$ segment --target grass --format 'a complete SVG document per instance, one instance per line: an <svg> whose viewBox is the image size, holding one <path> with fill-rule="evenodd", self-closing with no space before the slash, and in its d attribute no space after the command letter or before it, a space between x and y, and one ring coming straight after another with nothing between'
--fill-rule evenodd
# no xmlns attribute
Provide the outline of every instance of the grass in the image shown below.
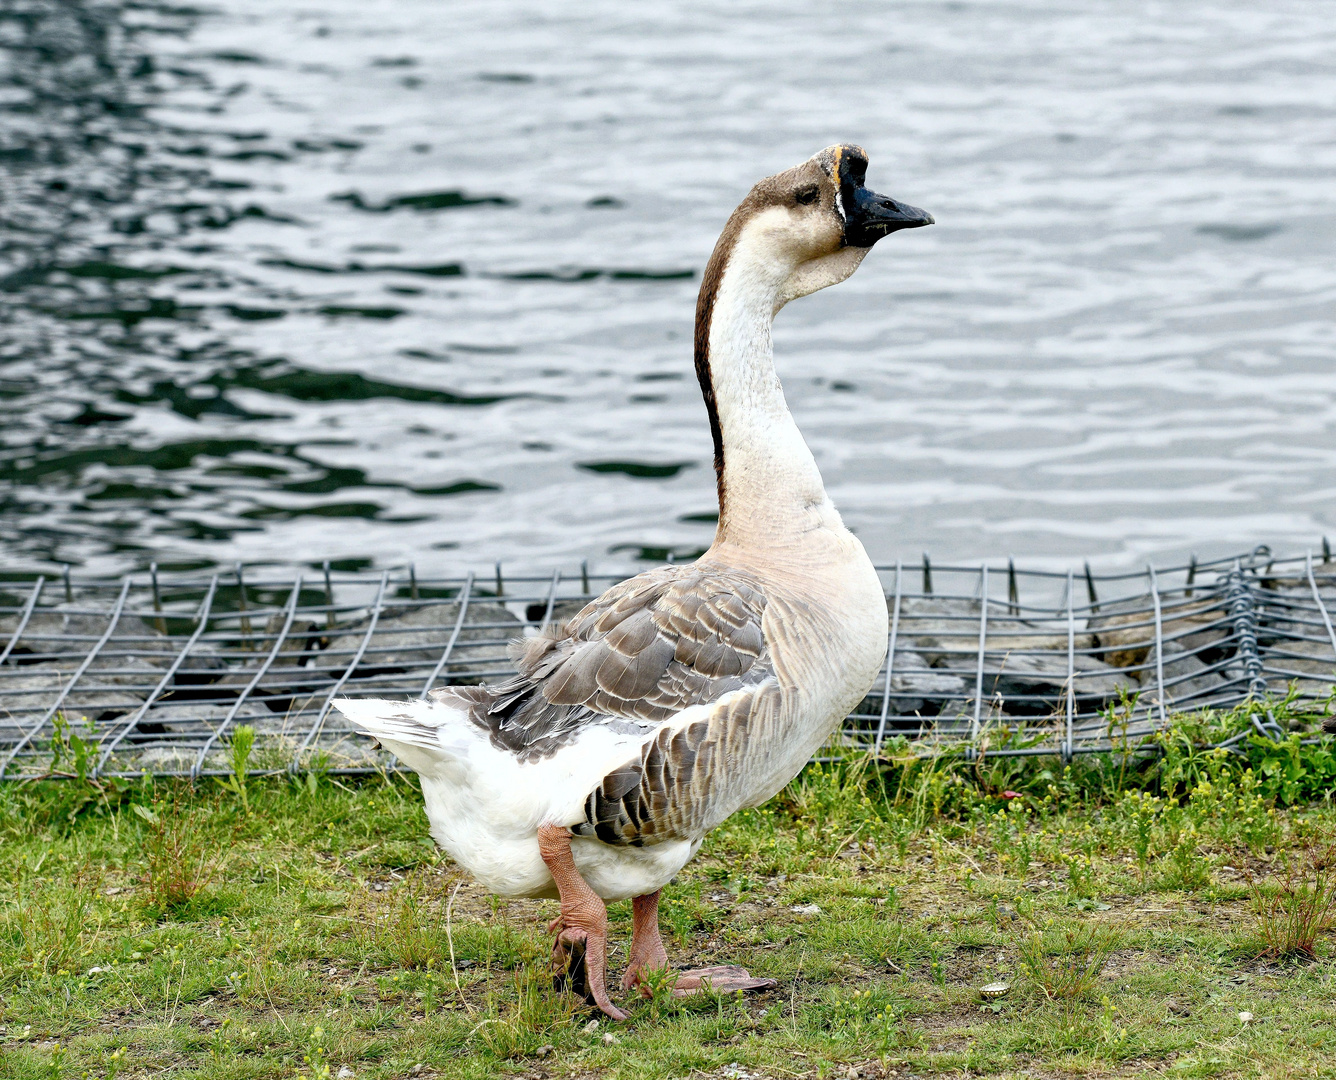
<svg viewBox="0 0 1336 1080"><path fill-rule="evenodd" d="M1333 871L1333 861L1336 851L1335 846L1317 857L1311 852L1300 853L1298 870L1291 868L1284 881L1270 887L1254 884L1253 897L1261 939L1266 943L1265 954L1278 958L1300 957L1317 960L1317 945L1321 935L1336 926L1336 875Z"/></svg>
<svg viewBox="0 0 1336 1080"><path fill-rule="evenodd" d="M1110 956L1124 939L1119 927L1090 922L1049 925L1018 938L1015 945L1019 967L1029 981L1050 999L1068 1000L1086 998L1097 988L1101 974Z"/></svg>
<svg viewBox="0 0 1336 1080"><path fill-rule="evenodd" d="M416 783L392 776L348 784L327 776L288 782L240 775L238 787L50 781L0 787L0 1076L17 1080L54 1077L334 1078L345 1068L359 1077L713 1077L1099 1076L1242 1077L1336 1076L1336 981L1332 929L1332 744L1242 742L1242 755L1196 749L1247 722L1234 713L1185 718L1157 759L1093 758L1065 767L1051 760L922 758L900 743L885 758L811 767L770 804L734 816L665 892L662 926L671 956L679 965L732 961L780 981L780 989L751 998L673 999L665 990L631 1004L632 1020L614 1026L551 988L545 927L554 903L495 899L466 879L429 841ZM630 904L612 904L613 968L619 975L630 933ZM1013 987L1004 997L983 1000L977 988L1000 979Z"/></svg>

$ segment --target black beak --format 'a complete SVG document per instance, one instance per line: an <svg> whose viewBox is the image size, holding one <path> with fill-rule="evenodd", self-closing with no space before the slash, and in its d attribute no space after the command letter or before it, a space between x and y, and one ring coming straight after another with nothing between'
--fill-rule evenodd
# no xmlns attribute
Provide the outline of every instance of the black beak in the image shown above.
<svg viewBox="0 0 1336 1080"><path fill-rule="evenodd" d="M934 224L934 216L921 209L874 192L862 185L846 182L841 184L841 200L845 216L845 244L851 247L870 247L883 237L892 232Z"/></svg>

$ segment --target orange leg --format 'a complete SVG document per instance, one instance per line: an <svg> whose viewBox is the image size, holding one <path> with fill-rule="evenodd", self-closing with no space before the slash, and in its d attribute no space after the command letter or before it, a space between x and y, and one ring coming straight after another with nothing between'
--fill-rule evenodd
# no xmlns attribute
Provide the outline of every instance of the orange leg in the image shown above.
<svg viewBox="0 0 1336 1080"><path fill-rule="evenodd" d="M560 913L548 928L556 933L553 955L558 970L568 972L574 981L577 977L573 967L579 964L581 950L588 995L603 1012L616 1021L628 1016L611 1003L606 992L607 916L605 905L578 873L571 853L570 834L566 828L545 824L538 829L540 853L556 884L560 900Z"/></svg>
<svg viewBox="0 0 1336 1080"><path fill-rule="evenodd" d="M668 967L668 958L661 939L658 922L659 892L633 898L633 939L628 970L622 981L623 988L629 990L639 985L642 994L650 994L643 977L646 971ZM774 988L777 980L752 978L744 968L734 965L719 965L685 971L679 974L674 985L673 994L680 997L696 993L707 987L721 993L752 992Z"/></svg>
<svg viewBox="0 0 1336 1080"><path fill-rule="evenodd" d="M633 898L633 937L630 952L628 968L621 984L624 990L631 990L643 983L642 974L646 971L668 967L668 958L660 936L658 912L661 890Z"/></svg>

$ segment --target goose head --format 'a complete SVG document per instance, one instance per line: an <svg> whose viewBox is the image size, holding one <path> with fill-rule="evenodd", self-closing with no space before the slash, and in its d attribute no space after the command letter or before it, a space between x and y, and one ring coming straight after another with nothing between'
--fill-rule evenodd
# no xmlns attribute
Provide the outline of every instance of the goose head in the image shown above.
<svg viewBox="0 0 1336 1080"><path fill-rule="evenodd" d="M825 148L804 163L758 182L732 215L716 247L711 263L718 263L717 273L745 262L750 272L774 288L774 312L792 300L848 279L877 241L895 231L934 224L933 216L916 207L870 190L866 185L867 156L861 147L848 143Z"/></svg>

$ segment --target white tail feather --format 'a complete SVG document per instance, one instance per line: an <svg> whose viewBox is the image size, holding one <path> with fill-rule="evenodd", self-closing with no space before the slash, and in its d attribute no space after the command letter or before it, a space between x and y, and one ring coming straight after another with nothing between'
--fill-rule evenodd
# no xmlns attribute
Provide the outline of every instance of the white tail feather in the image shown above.
<svg viewBox="0 0 1336 1080"><path fill-rule="evenodd" d="M428 700L406 701L394 701L383 699L338 699L333 704L354 726L359 732L385 742L417 747L446 755L446 746L441 737L441 726L462 717L458 710Z"/></svg>

